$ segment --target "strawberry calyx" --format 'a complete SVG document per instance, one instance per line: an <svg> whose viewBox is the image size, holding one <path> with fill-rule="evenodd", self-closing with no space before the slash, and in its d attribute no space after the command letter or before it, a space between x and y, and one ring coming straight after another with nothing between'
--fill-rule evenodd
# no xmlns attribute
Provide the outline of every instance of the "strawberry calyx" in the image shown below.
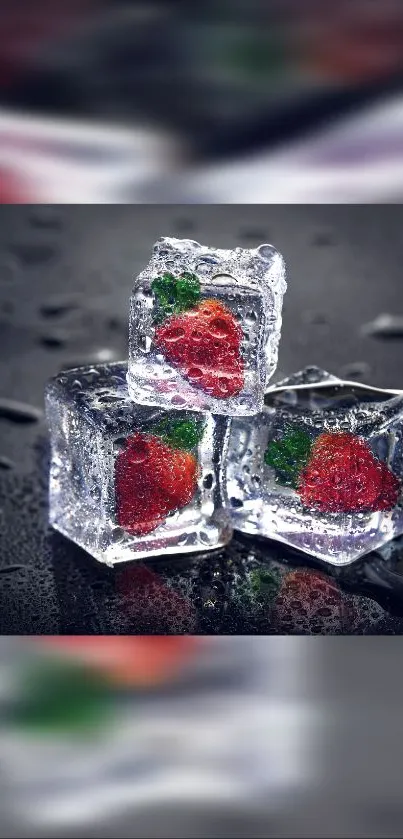
<svg viewBox="0 0 403 839"><path fill-rule="evenodd" d="M178 419L173 419L168 417L162 420L156 425L152 427L150 431L152 435L159 437L168 445L174 449L178 449L190 452L196 448L200 442L203 436L205 428L205 424L203 420L197 420L192 418Z"/></svg>
<svg viewBox="0 0 403 839"><path fill-rule="evenodd" d="M275 470L277 483L297 489L299 484L300 474L309 461L312 445L312 441L308 434L302 430L289 428L284 436L279 440L274 440L269 443L264 455L264 462Z"/></svg>
<svg viewBox="0 0 403 839"><path fill-rule="evenodd" d="M164 272L164 274L154 279L151 285L151 287L157 302L157 308L154 317L154 323L160 323L172 315L178 314L192 308L199 302L201 293L200 288L200 282L197 276L190 272L182 272L177 278L169 272Z"/></svg>

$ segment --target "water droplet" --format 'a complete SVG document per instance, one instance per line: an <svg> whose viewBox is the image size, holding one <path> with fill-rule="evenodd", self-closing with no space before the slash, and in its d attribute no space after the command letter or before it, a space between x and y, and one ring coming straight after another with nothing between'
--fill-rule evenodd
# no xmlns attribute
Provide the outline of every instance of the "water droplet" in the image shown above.
<svg viewBox="0 0 403 839"><path fill-rule="evenodd" d="M0 469L9 470L14 468L15 467L15 463L11 460L5 456L0 456Z"/></svg>
<svg viewBox="0 0 403 839"><path fill-rule="evenodd" d="M1 257L0 262L0 283L8 284L14 282L19 273L18 264L16 260L10 257Z"/></svg>
<svg viewBox="0 0 403 839"><path fill-rule="evenodd" d="M139 340L139 347L140 351L146 354L149 353L151 348L152 342L151 338L148 336L142 336Z"/></svg>
<svg viewBox="0 0 403 839"><path fill-rule="evenodd" d="M361 329L362 334L381 339L399 339L403 338L403 316L387 314L380 314L371 322L362 326Z"/></svg>
<svg viewBox="0 0 403 839"><path fill-rule="evenodd" d="M213 474L209 473L209 474L205 476L203 481L203 485L205 489L211 489L213 485L214 479Z"/></svg>
<svg viewBox="0 0 403 839"><path fill-rule="evenodd" d="M34 267L43 264L47 264L53 260L58 254L58 249L54 244L48 243L42 243L34 241L27 241L25 242L16 242L10 246L10 251L25 267Z"/></svg>
<svg viewBox="0 0 403 839"><path fill-rule="evenodd" d="M358 362L352 362L343 366L340 370L340 375L344 378L350 380L364 380L369 377L371 373L371 369L368 363L362 362L356 361Z"/></svg>
<svg viewBox="0 0 403 839"><path fill-rule="evenodd" d="M58 318L71 312L79 307L80 299L77 295L57 295L46 300L40 307L40 314L46 318Z"/></svg>
<svg viewBox="0 0 403 839"><path fill-rule="evenodd" d="M26 403L20 402L5 398L0 398L0 417L16 423L30 423L39 421L43 417L43 412L39 409Z"/></svg>
<svg viewBox="0 0 403 839"><path fill-rule="evenodd" d="M55 332L53 333L49 333L40 337L40 344L51 349L58 349L64 347L66 343L66 337L64 333L59 333Z"/></svg>
<svg viewBox="0 0 403 839"><path fill-rule="evenodd" d="M228 286L232 285L237 282L235 278L228 274L218 274L213 276L212 280L216 286Z"/></svg>
<svg viewBox="0 0 403 839"><path fill-rule="evenodd" d="M257 250L258 256L259 254L260 259L266 262L270 262L273 258L276 253L275 249L272 245L268 244L262 244Z"/></svg>

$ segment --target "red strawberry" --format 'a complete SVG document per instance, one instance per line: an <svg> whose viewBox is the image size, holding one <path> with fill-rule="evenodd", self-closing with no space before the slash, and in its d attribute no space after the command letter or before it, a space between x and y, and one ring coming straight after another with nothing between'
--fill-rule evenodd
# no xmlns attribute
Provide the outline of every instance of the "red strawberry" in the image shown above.
<svg viewBox="0 0 403 839"><path fill-rule="evenodd" d="M294 571L285 575L280 590L273 607L272 618L276 629L289 634L335 634L349 628L351 624L356 618L355 609L350 598L341 591L335 582L321 573L305 569Z"/></svg>
<svg viewBox="0 0 403 839"><path fill-rule="evenodd" d="M127 438L125 447L116 458L115 468L116 516L118 524L128 532L137 536L150 533L164 521L169 512L176 510L187 505L197 490L198 466L196 458L193 454L171 446L158 437L151 434L138 432Z"/></svg>
<svg viewBox="0 0 403 839"><path fill-rule="evenodd" d="M308 463L300 476L298 491L304 506L316 508L322 512L355 513L365 511L379 511L392 509L397 503L400 490L400 482L387 466L376 458L364 440L349 433L334 432L321 434L313 445Z"/></svg>
<svg viewBox="0 0 403 839"><path fill-rule="evenodd" d="M177 315L170 316L155 331L155 345L164 355L168 361L179 366L184 376L190 380L192 384L219 399L229 398L239 393L244 385L244 364L241 354L242 331L230 310L216 300L208 299Z"/></svg>
<svg viewBox="0 0 403 839"><path fill-rule="evenodd" d="M90 670L101 672L110 682L120 685L146 687L162 683L170 679L180 667L185 660L195 652L199 642L197 638L186 636L171 637L157 636L129 636L111 637L65 636L60 638L52 637L40 641L42 647L86 664Z"/></svg>

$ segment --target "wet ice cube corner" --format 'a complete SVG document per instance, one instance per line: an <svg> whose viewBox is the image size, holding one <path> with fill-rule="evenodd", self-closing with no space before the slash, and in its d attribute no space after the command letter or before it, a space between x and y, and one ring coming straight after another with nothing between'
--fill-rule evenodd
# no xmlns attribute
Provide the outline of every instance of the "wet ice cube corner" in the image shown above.
<svg viewBox="0 0 403 839"><path fill-rule="evenodd" d="M155 245L153 254L146 268L136 278L131 299L128 384L134 402L170 409L186 408L230 416L250 416L262 409L265 388L276 368L282 321L282 303L286 287L284 259L270 244L251 249L237 248L230 250L210 248L190 240L162 238Z"/></svg>

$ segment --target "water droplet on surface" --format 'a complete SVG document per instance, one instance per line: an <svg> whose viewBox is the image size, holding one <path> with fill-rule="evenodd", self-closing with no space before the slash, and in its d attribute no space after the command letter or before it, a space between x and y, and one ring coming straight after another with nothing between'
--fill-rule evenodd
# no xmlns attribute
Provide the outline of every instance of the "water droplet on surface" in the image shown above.
<svg viewBox="0 0 403 839"><path fill-rule="evenodd" d="M48 243L42 243L34 241L19 242L15 243L10 246L10 252L26 267L34 267L43 264L47 264L54 260L58 253L58 249L54 244Z"/></svg>
<svg viewBox="0 0 403 839"><path fill-rule="evenodd" d="M207 489L211 489L213 485L214 479L213 475L210 473L204 477L203 484L204 488Z"/></svg>
<svg viewBox="0 0 403 839"><path fill-rule="evenodd" d="M15 463L11 460L5 456L0 456L0 469L6 470L10 470L14 468L15 467Z"/></svg>
<svg viewBox="0 0 403 839"><path fill-rule="evenodd" d="M364 380L369 377L371 373L371 369L369 364L365 362L352 362L345 365L340 369L340 374L344 379L351 380Z"/></svg>
<svg viewBox="0 0 403 839"><path fill-rule="evenodd" d="M58 318L63 316L78 308L80 303L80 298L76 295L59 295L50 298L42 303L39 310L41 315L46 318Z"/></svg>
<svg viewBox="0 0 403 839"><path fill-rule="evenodd" d="M39 409L26 403L20 402L10 399L4 398L0 398L0 417L16 423L30 423L39 421L43 417L43 412Z"/></svg>
<svg viewBox="0 0 403 839"><path fill-rule="evenodd" d="M387 314L385 313L377 316L372 322L365 324L361 327L361 333L375 338L386 339L403 339L403 316Z"/></svg>
<svg viewBox="0 0 403 839"><path fill-rule="evenodd" d="M152 345L152 341L150 337L148 336L142 336L139 341L139 347L140 351L146 354L149 353Z"/></svg>
<svg viewBox="0 0 403 839"><path fill-rule="evenodd" d="M272 245L268 244L263 244L256 250L260 258L261 259L266 262L270 262L273 258L276 253L275 249Z"/></svg>
<svg viewBox="0 0 403 839"><path fill-rule="evenodd" d="M39 342L41 345L50 349L58 349L64 347L66 343L66 337L63 333L59 333L55 332L44 335L40 337Z"/></svg>
<svg viewBox="0 0 403 839"><path fill-rule="evenodd" d="M228 274L217 274L213 276L212 281L215 285L220 286L230 286L237 282L235 278Z"/></svg>

